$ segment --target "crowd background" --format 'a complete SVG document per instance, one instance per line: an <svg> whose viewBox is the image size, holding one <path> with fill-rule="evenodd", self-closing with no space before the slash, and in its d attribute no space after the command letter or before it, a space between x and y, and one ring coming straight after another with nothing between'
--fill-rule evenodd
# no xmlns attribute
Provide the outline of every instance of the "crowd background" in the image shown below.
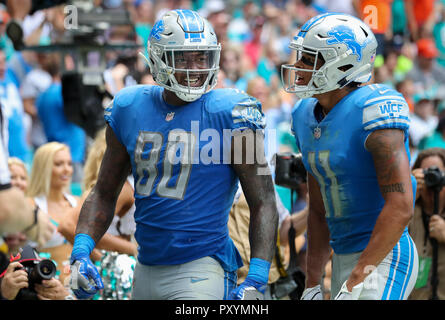
<svg viewBox="0 0 445 320"><path fill-rule="evenodd" d="M153 24L166 11L178 8L197 10L211 22L222 46L218 87L231 87L243 90L261 101L269 130L275 130L269 139L275 139L274 143L266 137L266 151L268 159L272 162L274 153L287 151L298 152L290 131L290 115L297 98L283 90L280 78L281 65L290 62L294 59L288 46L291 39L302 24L313 16L326 12L342 12L357 16L364 20L375 33L379 45L372 82L389 85L403 94L409 105L411 118L410 135L411 161L413 165L419 151L434 147L445 148L445 0L263 0L198 0L194 1L174 0L91 0L95 5L110 10L128 10L134 26L133 30L113 26L107 33L107 41L112 42L131 39L140 46L140 50L123 53L118 51L107 52L103 77L106 89L112 96L125 86L140 84L155 84L143 59L136 51L146 52L145 46ZM69 121L63 111L61 75L72 63L66 56L63 60L58 52L25 50L17 51L4 31L10 17L5 6L0 6L0 101L8 121L10 158L21 159L24 178L33 168L33 163L37 149L50 142L56 141L68 145L71 154L73 170L67 192L80 199L85 191L83 185L84 167L95 137L89 134L81 127ZM38 11L26 17L22 24L26 45L43 46L53 44L64 34L64 5ZM298 214L306 205L306 197L299 197L292 206L290 190L276 185L281 201L291 214ZM303 234L297 238L297 248L304 263L305 238ZM8 239L12 251L17 251L17 236ZM329 276L330 269L328 265L325 273ZM7 242L2 248L8 252ZM330 285L327 278L327 294Z"/></svg>

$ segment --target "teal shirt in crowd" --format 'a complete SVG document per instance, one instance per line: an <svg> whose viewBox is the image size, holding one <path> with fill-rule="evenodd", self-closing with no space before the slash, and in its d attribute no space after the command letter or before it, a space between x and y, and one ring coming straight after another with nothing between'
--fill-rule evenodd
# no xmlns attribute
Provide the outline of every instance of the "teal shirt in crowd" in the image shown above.
<svg viewBox="0 0 445 320"><path fill-rule="evenodd" d="M445 148L445 141L441 133L437 131L434 131L431 135L422 139L419 144L418 149L422 150L435 147Z"/></svg>

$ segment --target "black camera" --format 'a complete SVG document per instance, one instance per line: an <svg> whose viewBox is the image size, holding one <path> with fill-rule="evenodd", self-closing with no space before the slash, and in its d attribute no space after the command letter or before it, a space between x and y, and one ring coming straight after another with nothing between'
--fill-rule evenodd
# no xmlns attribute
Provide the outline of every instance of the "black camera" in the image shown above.
<svg viewBox="0 0 445 320"><path fill-rule="evenodd" d="M17 295L16 300L38 300L37 295L34 289L35 284L41 284L43 280L49 280L55 276L56 272L56 265L51 260L47 259L41 259L35 249L28 245L24 247L20 253L20 259L19 261L23 268L17 268L18 269L22 269L26 271L28 275L28 288L22 288Z"/></svg>
<svg viewBox="0 0 445 320"><path fill-rule="evenodd" d="M291 189L295 190L299 189L299 184L307 181L307 172L304 166L301 153L296 154L289 152L284 153L277 153L275 156L275 161L276 165L275 170L275 184Z"/></svg>
<svg viewBox="0 0 445 320"><path fill-rule="evenodd" d="M429 188L439 188L439 189L445 186L445 173L438 168L438 167L433 166L423 170L424 176L425 185Z"/></svg>

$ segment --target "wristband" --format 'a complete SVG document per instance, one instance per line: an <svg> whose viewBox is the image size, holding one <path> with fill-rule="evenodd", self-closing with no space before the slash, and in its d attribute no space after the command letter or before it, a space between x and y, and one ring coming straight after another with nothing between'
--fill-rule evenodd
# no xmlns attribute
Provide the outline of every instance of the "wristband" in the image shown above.
<svg viewBox="0 0 445 320"><path fill-rule="evenodd" d="M11 183L7 183L5 184L0 184L0 191L4 190L9 189L12 187Z"/></svg>
<svg viewBox="0 0 445 320"><path fill-rule="evenodd" d="M87 234L80 233L75 236L74 241L73 248L71 256L71 264L77 257L86 256L90 256L90 255L93 250L95 246L95 241Z"/></svg>
<svg viewBox="0 0 445 320"><path fill-rule="evenodd" d="M261 283L268 283L269 274L269 270L271 265L271 263L265 260L258 258L252 258L250 261L250 265L247 277Z"/></svg>
<svg viewBox="0 0 445 320"><path fill-rule="evenodd" d="M29 232L33 227L37 225L38 221L38 212L39 208L40 207L36 206L33 212L34 216L34 220L32 224L23 230L22 232L25 233Z"/></svg>

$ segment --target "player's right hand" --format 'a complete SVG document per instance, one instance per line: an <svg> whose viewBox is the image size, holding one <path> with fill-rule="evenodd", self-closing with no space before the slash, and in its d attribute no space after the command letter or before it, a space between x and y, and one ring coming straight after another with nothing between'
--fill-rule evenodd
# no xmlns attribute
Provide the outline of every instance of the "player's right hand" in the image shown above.
<svg viewBox="0 0 445 320"><path fill-rule="evenodd" d="M317 285L317 286L305 289L300 300L323 300L323 296L320 285Z"/></svg>
<svg viewBox="0 0 445 320"><path fill-rule="evenodd" d="M78 299L86 299L90 298L96 294L98 290L104 289L104 286L102 280L98 271L88 256L83 257L75 257L75 259L72 258L71 269L71 273L70 286L73 292Z"/></svg>

